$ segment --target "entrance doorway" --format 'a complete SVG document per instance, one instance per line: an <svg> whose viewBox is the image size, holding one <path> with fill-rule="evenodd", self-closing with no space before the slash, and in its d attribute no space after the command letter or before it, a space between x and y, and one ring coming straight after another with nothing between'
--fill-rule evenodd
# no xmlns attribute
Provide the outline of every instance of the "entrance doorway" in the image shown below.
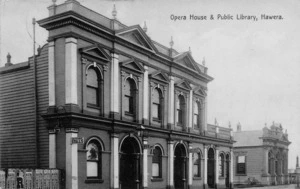
<svg viewBox="0 0 300 189"><path fill-rule="evenodd" d="M215 162L214 151L211 147L208 151L207 170L207 179L208 179L207 181L208 185L210 188L214 188L215 182Z"/></svg>
<svg viewBox="0 0 300 189"><path fill-rule="evenodd" d="M140 187L140 166L141 168L140 161L140 150L138 142L135 138L131 137L128 137L124 139L124 140L121 147L120 160L120 184L122 189L139 189Z"/></svg>
<svg viewBox="0 0 300 189"><path fill-rule="evenodd" d="M226 183L226 188L229 188L230 181L229 181L230 167L230 157L228 153L226 156L226 173L225 178L226 176L225 181L226 182L225 185Z"/></svg>
<svg viewBox="0 0 300 189"><path fill-rule="evenodd" d="M174 156L174 185L175 189L185 189L186 187L186 155L187 157L185 146L182 144L178 144L175 149Z"/></svg>

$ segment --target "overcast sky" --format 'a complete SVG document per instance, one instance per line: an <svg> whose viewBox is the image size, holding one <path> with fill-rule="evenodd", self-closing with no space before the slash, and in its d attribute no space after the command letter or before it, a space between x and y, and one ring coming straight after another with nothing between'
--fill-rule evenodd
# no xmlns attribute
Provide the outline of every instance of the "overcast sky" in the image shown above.
<svg viewBox="0 0 300 189"><path fill-rule="evenodd" d="M230 121L235 131L238 121L242 126L242 130L259 130L263 128L266 122L269 127L273 121L282 124L283 128L287 130L292 143L289 148L289 167L294 169L296 156L300 153L300 52L300 0L294 0L281 1L277 0L231 0L227 1L211 0L131 0L123 1L115 1L118 12L117 16L118 20L127 25L142 25L146 20L148 29L147 34L154 40L168 46L171 36L173 36L174 48L181 52L186 51L191 47L192 54L197 62L201 63L204 56L208 72L214 79L208 86L208 123L214 123L215 117L221 126L228 127ZM1 6L1 65L6 64L6 53L11 52L13 63L24 61L32 54L32 17L39 19L47 17L48 13L47 7L52 4L51 0L1 0ZM113 1L95 0L80 0L79 2L85 6L110 18L113 5ZM47 39L47 32L37 26L37 43L41 45L45 44ZM283 20L261 20L261 14L272 15L281 15ZM259 20L237 20L236 14L251 15L256 16ZM217 20L217 14L229 14L233 16L233 20ZM208 17L206 21L189 20L190 14ZM175 21L171 19L171 15L186 16L188 20ZM58 0L57 5L65 1ZM212 14L215 20L209 19Z"/></svg>

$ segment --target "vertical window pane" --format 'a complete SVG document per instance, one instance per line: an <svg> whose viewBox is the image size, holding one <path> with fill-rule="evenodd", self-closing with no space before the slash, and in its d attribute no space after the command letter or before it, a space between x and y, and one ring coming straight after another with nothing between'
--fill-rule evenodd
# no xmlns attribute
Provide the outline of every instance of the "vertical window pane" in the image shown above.
<svg viewBox="0 0 300 189"><path fill-rule="evenodd" d="M88 86L87 89L87 103L91 104L98 105L98 95L97 90L98 90L97 88L93 88Z"/></svg>
<svg viewBox="0 0 300 189"><path fill-rule="evenodd" d="M90 143L87 147L87 160L98 160L99 151L98 146L94 143Z"/></svg>
<svg viewBox="0 0 300 189"><path fill-rule="evenodd" d="M98 175L98 162L87 162L87 177L97 177Z"/></svg>
<svg viewBox="0 0 300 189"><path fill-rule="evenodd" d="M194 177L199 177L199 165L198 164L194 164L193 167L193 173Z"/></svg>
<svg viewBox="0 0 300 189"><path fill-rule="evenodd" d="M198 126L198 114L194 114L194 124L197 128Z"/></svg>
<svg viewBox="0 0 300 189"><path fill-rule="evenodd" d="M245 163L245 156L238 156L238 163Z"/></svg>
<svg viewBox="0 0 300 189"><path fill-rule="evenodd" d="M97 73L93 68L89 68L91 69L88 69L87 78L87 85L97 88L98 88L98 78Z"/></svg>
<svg viewBox="0 0 300 189"><path fill-rule="evenodd" d="M152 114L154 118L159 118L159 113L157 112L159 112L158 108L159 110L159 105L154 103L153 102L152 110Z"/></svg>
<svg viewBox="0 0 300 189"><path fill-rule="evenodd" d="M157 163L152 163L152 176L155 177L159 177L160 176L159 173L159 164Z"/></svg>

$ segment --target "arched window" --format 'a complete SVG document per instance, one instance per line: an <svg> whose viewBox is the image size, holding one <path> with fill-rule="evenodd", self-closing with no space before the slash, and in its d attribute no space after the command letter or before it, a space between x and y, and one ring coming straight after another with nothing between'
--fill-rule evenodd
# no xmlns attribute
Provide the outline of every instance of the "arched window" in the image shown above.
<svg viewBox="0 0 300 189"><path fill-rule="evenodd" d="M184 124L185 118L184 116L185 112L185 100L183 96L181 95L178 96L177 105L177 125L181 126L182 125Z"/></svg>
<svg viewBox="0 0 300 189"><path fill-rule="evenodd" d="M272 166L272 157L270 151L268 154L268 173L271 174Z"/></svg>
<svg viewBox="0 0 300 189"><path fill-rule="evenodd" d="M219 175L220 177L224 177L225 169L225 158L223 153L221 153L219 157Z"/></svg>
<svg viewBox="0 0 300 189"><path fill-rule="evenodd" d="M194 121L194 128L200 128L200 122L201 124L200 115L201 111L200 107L200 103L199 102L195 102L194 105L194 119L193 117Z"/></svg>
<svg viewBox="0 0 300 189"><path fill-rule="evenodd" d="M160 147L156 146L155 147L153 150L152 165L152 177L155 178L162 178L162 151Z"/></svg>
<svg viewBox="0 0 300 189"><path fill-rule="evenodd" d="M87 91L87 104L93 106L99 107L101 105L100 102L101 88L100 81L101 79L98 72L95 68L91 67L87 70L87 77L86 81Z"/></svg>
<svg viewBox="0 0 300 189"><path fill-rule="evenodd" d="M155 88L153 92L153 97L152 112L152 116L154 120L160 121L162 117L162 98L160 90L157 88Z"/></svg>
<svg viewBox="0 0 300 189"><path fill-rule="evenodd" d="M100 144L98 140L94 139L93 139L89 141L86 147L87 153L87 177L90 178L94 178L101 179L102 175L102 162L101 164L102 159L102 155L101 153L102 149Z"/></svg>
<svg viewBox="0 0 300 189"><path fill-rule="evenodd" d="M136 101L135 97L136 89L134 80L130 78L128 78L125 83L125 87L124 102L125 113L130 114L135 114L135 112L134 110L136 105L135 102Z"/></svg>
<svg viewBox="0 0 300 189"><path fill-rule="evenodd" d="M200 156L201 157L200 153L194 153L193 156L193 173L194 177L201 177L201 160Z"/></svg>

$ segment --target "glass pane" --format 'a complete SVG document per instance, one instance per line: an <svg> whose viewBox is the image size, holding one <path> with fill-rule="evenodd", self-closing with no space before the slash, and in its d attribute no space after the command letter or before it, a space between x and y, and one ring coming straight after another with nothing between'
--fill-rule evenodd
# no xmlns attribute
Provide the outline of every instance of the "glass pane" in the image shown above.
<svg viewBox="0 0 300 189"><path fill-rule="evenodd" d="M98 156L99 152L98 146L94 143L90 143L87 147L87 160L98 160Z"/></svg>
<svg viewBox="0 0 300 189"><path fill-rule="evenodd" d="M194 117L194 125L197 126L198 126L198 114L195 114Z"/></svg>
<svg viewBox="0 0 300 189"><path fill-rule="evenodd" d="M198 103L196 103L198 102L194 103L194 114L198 114L199 112Z"/></svg>
<svg viewBox="0 0 300 189"><path fill-rule="evenodd" d="M193 165L193 173L194 177L199 177L200 176L199 173L199 167L196 163L196 165Z"/></svg>
<svg viewBox="0 0 300 189"><path fill-rule="evenodd" d="M87 162L87 177L97 177L98 175L98 162Z"/></svg>
<svg viewBox="0 0 300 189"><path fill-rule="evenodd" d="M124 101L124 110L127 112L129 112L130 108L129 107L129 97L127 96L125 96Z"/></svg>
<svg viewBox="0 0 300 189"><path fill-rule="evenodd" d="M98 102L97 98L98 100L97 94L98 96L97 91L97 89L95 88L87 87L87 103L98 105L97 100Z"/></svg>
<svg viewBox="0 0 300 189"><path fill-rule="evenodd" d="M153 102L159 104L159 101L160 97L158 89L155 89L153 92Z"/></svg>
<svg viewBox="0 0 300 189"><path fill-rule="evenodd" d="M94 69L90 68L89 70L88 68L87 79L87 85L97 88L98 88L98 79L96 71Z"/></svg>
<svg viewBox="0 0 300 189"><path fill-rule="evenodd" d="M159 164L157 163L152 163L152 176L155 177L159 177Z"/></svg>
<svg viewBox="0 0 300 189"><path fill-rule="evenodd" d="M245 156L238 156L238 163L245 163Z"/></svg>
<svg viewBox="0 0 300 189"><path fill-rule="evenodd" d="M159 110L159 105L157 104L153 104L152 109L152 114L154 118L159 118L159 112L158 114Z"/></svg>

